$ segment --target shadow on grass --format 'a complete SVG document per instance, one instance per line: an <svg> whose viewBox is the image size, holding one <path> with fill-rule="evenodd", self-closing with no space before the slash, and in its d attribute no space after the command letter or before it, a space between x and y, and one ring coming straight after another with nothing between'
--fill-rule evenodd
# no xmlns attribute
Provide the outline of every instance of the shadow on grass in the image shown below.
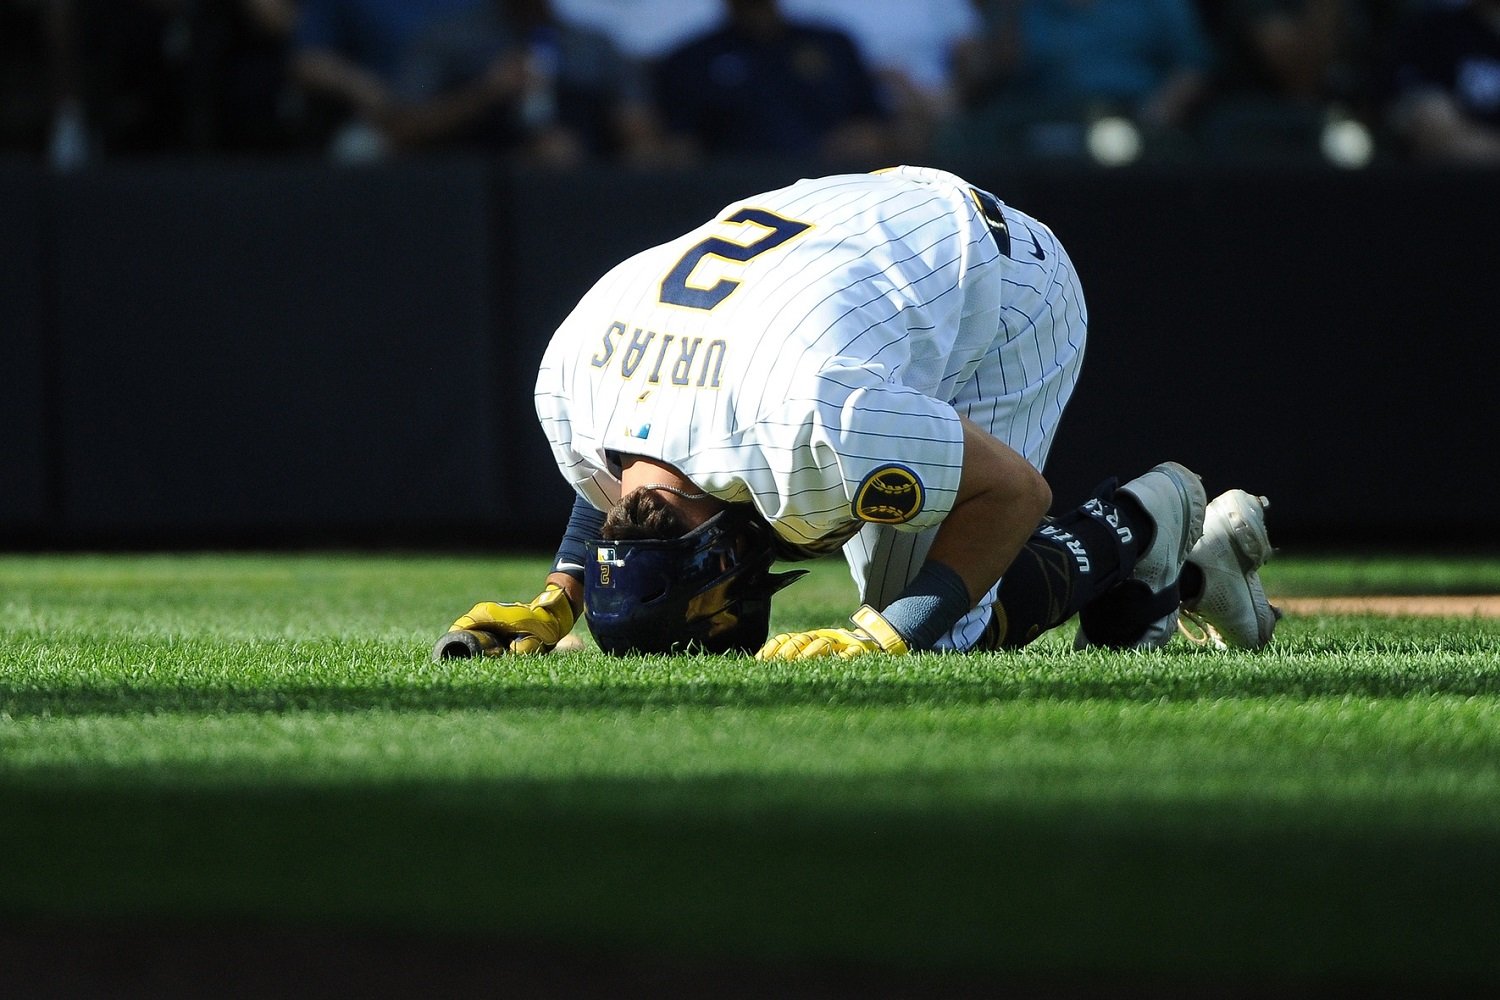
<svg viewBox="0 0 1500 1000"><path fill-rule="evenodd" d="M1491 837L1325 827L1310 821L1226 823L1202 803L943 804L921 811L841 804L838 780L780 776L759 803L752 781L726 806L719 779L496 780L345 788L162 787L157 789L0 787L0 847L10 867L0 918L43 914L126 926L144 921L233 922L530 939L556 950L638 952L772 968L793 964L964 977L997 975L1016 981L1212 986L1215 997L1248 981L1300 987L1273 995L1329 995L1309 988L1330 983L1380 988L1346 995L1430 995L1434 984L1500 983L1495 898L1500 898L1500 848Z"/></svg>
<svg viewBox="0 0 1500 1000"><path fill-rule="evenodd" d="M632 682L519 682L496 678L483 682L435 683L418 676L402 681L322 685L294 682L252 687L196 682L72 682L41 685L0 682L0 712L13 718L166 713L354 713L375 710L417 712L539 710L560 712L690 707L717 708L962 706L996 702L1088 702L1153 703L1209 700L1344 697L1386 699L1426 696L1500 696L1500 671L1471 667L1382 664L1363 666L1283 663L1264 669L1243 666L1229 668L1205 657L1201 667L1156 671L1148 666L1113 672L1000 673L976 677L878 677L760 678L751 673L735 680L686 678Z"/></svg>

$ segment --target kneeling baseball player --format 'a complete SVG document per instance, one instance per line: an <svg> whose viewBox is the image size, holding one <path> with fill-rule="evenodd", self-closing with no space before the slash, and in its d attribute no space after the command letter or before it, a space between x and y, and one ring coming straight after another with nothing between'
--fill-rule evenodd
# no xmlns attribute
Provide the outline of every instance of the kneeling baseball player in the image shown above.
<svg viewBox="0 0 1500 1000"><path fill-rule="evenodd" d="M1270 641L1279 613L1267 600L1257 572L1271 554L1261 497L1233 489L1209 503L1198 475L1168 461L1123 484L1108 480L1081 507L1054 517L1043 467L1083 361L1088 313L1071 260L1048 227L952 174L907 165L880 172L811 178L731 204L715 220L619 263L590 289L554 334L540 366L534 401L560 470L578 494L555 562L540 595L526 603L482 602L458 619L435 647L434 657L550 652L582 616L605 652L746 651L762 659L1018 648L1079 614L1078 645L1157 649L1194 620L1188 636L1219 645L1258 648ZM846 556L862 602L849 625L767 637L772 595L802 574L771 572L775 561L814 558L838 549Z"/></svg>

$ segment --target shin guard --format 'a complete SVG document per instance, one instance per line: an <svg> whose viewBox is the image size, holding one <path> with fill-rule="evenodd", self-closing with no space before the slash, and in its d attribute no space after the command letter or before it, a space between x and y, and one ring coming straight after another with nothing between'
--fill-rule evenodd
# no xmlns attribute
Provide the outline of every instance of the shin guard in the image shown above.
<svg viewBox="0 0 1500 1000"><path fill-rule="evenodd" d="M1045 631L1061 624L1129 576L1135 567L1140 531L1114 501L1115 480L1109 480L1083 505L1043 524L1033 534L1002 578L993 617L979 645L985 648L1020 648Z"/></svg>

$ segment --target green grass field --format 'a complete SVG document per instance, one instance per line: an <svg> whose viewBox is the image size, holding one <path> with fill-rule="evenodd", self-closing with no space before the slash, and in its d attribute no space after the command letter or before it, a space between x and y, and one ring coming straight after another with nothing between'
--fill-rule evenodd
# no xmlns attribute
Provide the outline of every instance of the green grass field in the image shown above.
<svg viewBox="0 0 1500 1000"><path fill-rule="evenodd" d="M1181 642L1158 654L1074 653L1070 625L1017 654L894 657L770 666L732 657L613 659L589 652L511 661L429 663L431 641L475 600L529 597L545 570L541 559L310 555L0 556L0 926L259 925L515 942L568 954L630 954L754 966L823 967L1010 982L1438 986L1500 985L1500 621L1477 619L1287 618L1268 651L1216 654ZM1500 559L1281 557L1263 574L1273 595L1371 592L1500 593ZM854 606L842 562L828 562L780 597L774 629L838 623Z"/></svg>

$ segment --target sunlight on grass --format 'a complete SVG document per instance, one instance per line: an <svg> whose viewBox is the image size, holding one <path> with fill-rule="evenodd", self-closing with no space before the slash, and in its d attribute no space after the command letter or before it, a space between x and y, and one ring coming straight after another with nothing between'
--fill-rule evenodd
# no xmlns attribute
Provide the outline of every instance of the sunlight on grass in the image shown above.
<svg viewBox="0 0 1500 1000"><path fill-rule="evenodd" d="M412 556L408 555L0 556L0 854L10 862L0 914L214 916L512 930L560 941L644 941L689 952L875 961L917 967L1169 971L1500 977L1493 945L1500 870L1500 623L1329 617L1288 618L1263 653L1215 653L1180 643L1155 655L1071 650L1071 625L1016 653L759 664L745 657L606 657L593 650L563 656L430 663L430 642L475 600L529 597L546 570L546 561ZM1487 588L1497 577L1492 561L1283 559L1267 568L1268 587L1294 593ZM843 563L824 560L776 610L775 629L842 623L855 602Z"/></svg>

